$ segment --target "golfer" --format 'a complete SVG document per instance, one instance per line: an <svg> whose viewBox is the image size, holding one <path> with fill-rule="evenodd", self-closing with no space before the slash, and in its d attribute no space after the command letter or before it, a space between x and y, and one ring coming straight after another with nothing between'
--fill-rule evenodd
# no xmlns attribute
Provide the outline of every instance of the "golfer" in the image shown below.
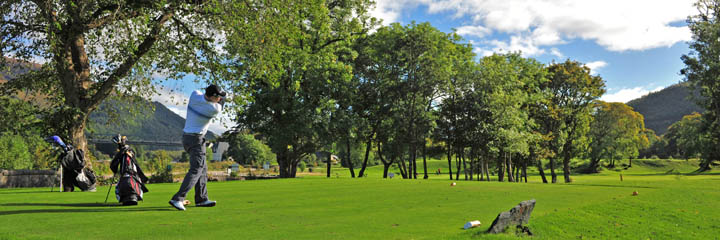
<svg viewBox="0 0 720 240"><path fill-rule="evenodd" d="M178 191L169 202L170 205L179 210L184 211L185 208L183 203L187 194L194 185L195 191L195 202L197 207L213 207L217 202L209 200L207 190L207 169L205 140L204 136L208 129L209 125L211 119L221 112L223 100L221 99L227 95L222 89L215 85L210 85L205 90L204 94L197 90L192 93L188 104L187 113L182 141L185 151L190 155L190 167Z"/></svg>

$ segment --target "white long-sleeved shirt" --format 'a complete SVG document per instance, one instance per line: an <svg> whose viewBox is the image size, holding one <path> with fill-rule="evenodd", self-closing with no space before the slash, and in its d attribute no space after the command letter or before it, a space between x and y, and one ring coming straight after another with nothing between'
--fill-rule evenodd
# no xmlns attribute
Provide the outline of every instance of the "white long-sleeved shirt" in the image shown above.
<svg viewBox="0 0 720 240"><path fill-rule="evenodd" d="M214 103L206 100L203 93L197 90L190 95L187 111L185 126L183 130L186 133L201 134L205 134L209 127L210 120L222 111L222 106L218 103Z"/></svg>

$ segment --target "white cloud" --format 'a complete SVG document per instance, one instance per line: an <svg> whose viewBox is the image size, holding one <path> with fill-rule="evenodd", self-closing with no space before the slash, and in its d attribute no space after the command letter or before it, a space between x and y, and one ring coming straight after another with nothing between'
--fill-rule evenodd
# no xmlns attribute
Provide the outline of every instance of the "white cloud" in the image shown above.
<svg viewBox="0 0 720 240"><path fill-rule="evenodd" d="M475 36L479 38L485 37L485 36L490 34L492 32L490 29L480 26L464 26L457 28L457 34L465 36Z"/></svg>
<svg viewBox="0 0 720 240"><path fill-rule="evenodd" d="M603 61L595 61L584 64L591 69L591 75L596 75L598 70L603 67L607 66L607 62Z"/></svg>
<svg viewBox="0 0 720 240"><path fill-rule="evenodd" d="M557 57L557 59L564 59L565 57L565 55L556 48L551 48L550 50L550 54L551 54Z"/></svg>
<svg viewBox="0 0 720 240"><path fill-rule="evenodd" d="M599 99L606 102L619 102L626 103L634 99L639 98L652 92L660 91L665 87L658 87L654 89L650 90L646 90L645 88L641 87L636 87L634 88L625 88L615 92L611 94L605 94Z"/></svg>
<svg viewBox="0 0 720 240"><path fill-rule="evenodd" d="M378 9L372 15L395 22L405 9L415 9L413 3L426 5L429 13L434 14L445 12L452 13L454 18L467 17L473 22L471 26L502 32L518 38L529 38L533 46L538 47L562 44L575 39L591 40L611 51L644 50L661 47L669 47L676 43L691 40L691 33L686 26L673 26L672 23L684 22L688 15L696 14L697 10L692 5L695 0L608 0L604 1L586 0L522 0L504 1L482 0L422 0L408 1L378 0ZM475 32L466 32L466 34L475 34Z"/></svg>
<svg viewBox="0 0 720 240"><path fill-rule="evenodd" d="M536 56L544 54L546 51L538 46L532 38L525 36L512 36L509 42L507 42L496 40L492 40L484 42L486 46L487 44L491 48L476 48L475 52L479 55L485 56L492 55L492 53L497 53L520 52L524 57Z"/></svg>
<svg viewBox="0 0 720 240"><path fill-rule="evenodd" d="M411 9L415 6L417 1L409 0L377 0L374 8L369 11L370 15L378 19L382 20L382 25L388 25L398 21L399 17L404 9Z"/></svg>

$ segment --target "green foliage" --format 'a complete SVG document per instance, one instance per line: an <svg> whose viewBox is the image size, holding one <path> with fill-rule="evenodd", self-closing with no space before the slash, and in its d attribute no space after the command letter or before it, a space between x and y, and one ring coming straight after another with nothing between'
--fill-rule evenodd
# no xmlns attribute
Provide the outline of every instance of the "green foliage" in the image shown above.
<svg viewBox="0 0 720 240"><path fill-rule="evenodd" d="M589 171L594 172L598 166L599 159L608 159L610 167L614 167L615 160L630 158L635 158L639 155L639 150L648 147L650 143L644 127L643 116L628 106L622 103L608 103L600 101L596 104L589 134L590 141L588 154L591 159L591 165Z"/></svg>
<svg viewBox="0 0 720 240"><path fill-rule="evenodd" d="M0 169L30 169L33 167L33 163L31 159L31 155L28 147L22 136L16 135L0 135Z"/></svg>
<svg viewBox="0 0 720 240"><path fill-rule="evenodd" d="M207 147L206 150L206 161L208 161L208 162L213 160L213 156L214 152L213 154L212 149L211 147Z"/></svg>
<svg viewBox="0 0 720 240"><path fill-rule="evenodd" d="M703 122L702 115L698 113L695 113L685 116L679 121L672 124L668 129L668 132L662 137L667 140L666 151L673 153L673 156L678 156L686 159L699 157L704 150L710 148L704 144L709 144L708 134L703 131Z"/></svg>
<svg viewBox="0 0 720 240"><path fill-rule="evenodd" d="M253 135L237 133L235 134L230 134L222 139L229 143L229 149L223 153L223 159L231 158L239 164L243 165L250 164L250 165L261 164L265 162L271 162L275 160L275 156L272 152L270 148L261 141L256 139Z"/></svg>
<svg viewBox="0 0 720 240"><path fill-rule="evenodd" d="M13 56L15 59L0 58L0 69L5 70L21 65L26 69L11 71L10 82L0 85L3 95L10 95L19 90L44 100L35 102L47 115L45 127L82 150L87 150L84 132L88 117L106 99L113 94L148 98L159 92L155 86L167 80L181 79L189 73L202 77L212 77L218 60L214 37L218 32L218 8L223 4L215 1L151 1L139 3L132 1L34 1L19 0L0 2L0 15L4 16L0 26L3 31L3 40L0 46L3 50L3 56ZM45 59L47 63L37 66L30 64L36 58ZM154 78L152 74L163 74L164 78Z"/></svg>
<svg viewBox="0 0 720 240"><path fill-rule="evenodd" d="M303 157L316 151L324 144L323 139L327 132L328 122L335 106L335 101L329 97L332 90L329 82L348 82L352 78L350 62L356 55L349 47L352 41L367 31L369 1L363 0L325 2L314 0L299 1L274 1L231 4L227 7L243 11L249 8L248 15L230 14L225 15L230 30L226 49L234 60L227 79L237 79L238 74L244 78L232 82L233 91L247 94L249 98L239 98L235 101L239 115L238 121L242 127L260 135L276 155L281 177L295 177L294 169Z"/></svg>
<svg viewBox="0 0 720 240"><path fill-rule="evenodd" d="M149 152L150 160L145 162L145 167L146 166L143 170L147 173L152 173L149 179L149 182L154 183L169 183L173 182L172 173L172 169L173 168L169 167L172 160L167 152L163 150Z"/></svg>
<svg viewBox="0 0 720 240"><path fill-rule="evenodd" d="M36 135L43 133L42 128L42 121L37 117L38 109L31 104L25 101L11 97L5 96L0 96L0 116L4 116L0 120L0 133L5 133L15 135L29 136Z"/></svg>
<svg viewBox="0 0 720 240"><path fill-rule="evenodd" d="M182 163L189 162L190 157L188 153L184 151L183 151L179 160L179 162L184 162ZM224 156L223 158L225 158Z"/></svg>
<svg viewBox="0 0 720 240"><path fill-rule="evenodd" d="M681 74L684 75L686 81L699 91L702 98L698 103L707 110L703 115L703 119L702 132L707 134L706 138L708 142L707 147L701 154L703 161L700 167L701 170L708 170L713 162L720 160L720 81L718 81L718 71L720 71L720 39L716 36L720 35L720 2L709 0L699 0L694 4L698 11L697 15L689 16L687 22L689 28L693 35L693 40L689 44L692 51L688 54L681 57L686 66L681 70Z"/></svg>
<svg viewBox="0 0 720 240"><path fill-rule="evenodd" d="M299 168L300 172L304 172L306 168L307 167L305 162L303 161L301 161L298 165L298 170Z"/></svg>
<svg viewBox="0 0 720 240"><path fill-rule="evenodd" d="M562 158L565 182L570 182L569 174L570 172L569 163L572 158L578 156L586 147L588 143L587 134L591 120L592 103L605 93L605 85L602 77L590 75L590 69L582 63L576 61L566 60L565 62L550 64L547 68L550 75L549 81L540 86L550 93L550 99L539 117L544 132L548 133L551 165L555 159ZM552 172L552 181L556 182L554 172Z"/></svg>

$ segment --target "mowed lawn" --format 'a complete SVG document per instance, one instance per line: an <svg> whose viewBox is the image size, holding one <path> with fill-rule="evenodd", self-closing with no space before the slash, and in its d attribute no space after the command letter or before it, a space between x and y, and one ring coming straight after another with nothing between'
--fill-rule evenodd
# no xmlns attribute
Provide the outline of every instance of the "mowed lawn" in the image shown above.
<svg viewBox="0 0 720 240"><path fill-rule="evenodd" d="M51 192L49 188L18 189L0 189L0 239L469 239L516 239L514 234L489 235L484 233L498 213L508 210L521 201L535 199L537 203L529 224L535 239L720 239L720 174L716 171L701 175L682 174L692 170L693 166L680 161L649 160L635 163L635 167L622 171L611 171L590 175L573 175L573 184L541 184L539 176L531 175L528 183L457 181L457 186L451 187L446 175L433 175L427 180L381 179L382 167L372 167L368 178L351 179L344 168L329 179L319 176L306 176L296 179L212 182L208 186L210 197L219 203L213 208L190 207L183 213L170 207L167 202L180 184L151 184L143 202L137 206L119 207L111 194L109 204L103 204L108 187L100 187L97 192L81 192L67 193ZM462 226L470 220L480 220L483 224L478 228L463 231ZM432 172L442 165L437 161ZM632 191L639 191L639 196L632 196ZM624 182L618 178L622 172ZM191 192L187 199L193 200Z"/></svg>

